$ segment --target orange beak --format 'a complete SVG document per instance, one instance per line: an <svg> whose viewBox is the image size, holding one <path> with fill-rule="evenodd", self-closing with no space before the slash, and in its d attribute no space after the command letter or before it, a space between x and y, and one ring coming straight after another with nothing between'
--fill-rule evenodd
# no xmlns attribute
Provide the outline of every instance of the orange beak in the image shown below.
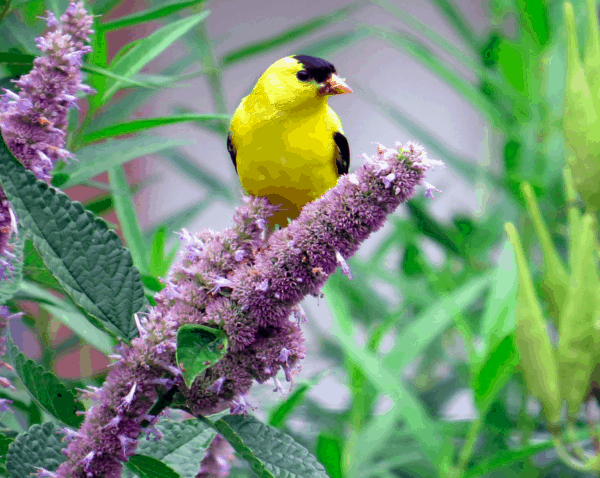
<svg viewBox="0 0 600 478"><path fill-rule="evenodd" d="M322 95L332 95L341 94L352 93L353 91L343 80L335 74L332 74L326 81L320 84L319 93Z"/></svg>

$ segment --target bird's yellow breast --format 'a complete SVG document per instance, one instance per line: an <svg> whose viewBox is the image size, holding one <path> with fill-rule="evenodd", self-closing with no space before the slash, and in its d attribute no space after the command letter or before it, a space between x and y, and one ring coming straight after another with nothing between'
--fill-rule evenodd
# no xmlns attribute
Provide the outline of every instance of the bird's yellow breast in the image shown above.
<svg viewBox="0 0 600 478"><path fill-rule="evenodd" d="M259 196L266 196L275 204L282 203L290 209L295 206L298 211L305 204L317 198L337 183L338 176L335 160L338 149L332 137L336 131L342 131L339 119L325 102L313 108L280 114L274 111L263 111L255 104L251 107L243 101L234 116L231 127L237 152L237 169L242 186L248 193Z"/></svg>

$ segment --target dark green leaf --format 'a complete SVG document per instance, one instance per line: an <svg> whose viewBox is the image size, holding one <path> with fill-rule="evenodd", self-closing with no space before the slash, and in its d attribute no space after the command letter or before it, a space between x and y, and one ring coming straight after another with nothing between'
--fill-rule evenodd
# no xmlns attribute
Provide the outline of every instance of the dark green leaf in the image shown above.
<svg viewBox="0 0 600 478"><path fill-rule="evenodd" d="M138 271L133 267L130 252L123 248L117 235L108 229L103 221L96 219L77 202L73 202L63 193L38 180L13 157L2 140L0 144L0 182L19 219L21 225L27 232L48 268L59 281L61 285L74 301L105 326L126 340L137 336L137 329L133 320L133 314L140 310L144 303L143 289Z"/></svg>
<svg viewBox="0 0 600 478"><path fill-rule="evenodd" d="M180 475L167 465L156 459L148 456L135 454L135 455L130 457L128 461L124 463L129 469L135 473L141 478L181 478L181 475Z"/></svg>
<svg viewBox="0 0 600 478"><path fill-rule="evenodd" d="M328 475L332 478L343 478L342 464L344 449L344 439L338 435L326 432L321 432L317 438L316 451L316 456L320 463L324 465Z"/></svg>
<svg viewBox="0 0 600 478"><path fill-rule="evenodd" d="M223 331L202 325L190 324L183 324L177 331L177 351L176 353L178 366L182 369L185 383L190 387L196 377L205 370L219 361L227 351L227 337Z"/></svg>
<svg viewBox="0 0 600 478"><path fill-rule="evenodd" d="M187 420L180 422L169 420L161 420L156 426L164 436L158 441L143 439L143 436L138 442L137 453L151 457L162 462L183 477L193 477L197 475L201 461L216 433L213 427L201 420ZM132 478L133 474L130 470L123 469L123 478Z"/></svg>
<svg viewBox="0 0 600 478"><path fill-rule="evenodd" d="M118 18L108 20L102 23L102 26L105 31L109 31L155 20L172 14L189 7L202 3L207 0L176 0L164 4L160 3L153 7Z"/></svg>
<svg viewBox="0 0 600 478"><path fill-rule="evenodd" d="M83 142L88 143L102 139L117 136L133 133L165 125L184 122L220 121L229 119L229 115L207 114L190 114L184 115L144 119L134 120L113 125L88 133L83 136Z"/></svg>
<svg viewBox="0 0 600 478"><path fill-rule="evenodd" d="M549 41L551 34L550 27L550 23L547 0L517 0L517 4L519 11L519 22L521 27L532 37L540 52Z"/></svg>
<svg viewBox="0 0 600 478"><path fill-rule="evenodd" d="M142 277L142 281L145 287L149 289L153 292L160 292L165 286L159 280L152 276L147 275L143 275Z"/></svg>
<svg viewBox="0 0 600 478"><path fill-rule="evenodd" d="M84 417L75 413L85 411L84 405L76 399L75 395L53 374L26 357L15 345L7 328L8 339L7 344L7 357L21 380L34 399L50 414L58 420L73 428L78 429L82 424Z"/></svg>
<svg viewBox="0 0 600 478"><path fill-rule="evenodd" d="M15 237L11 244L13 248L12 253L14 257L5 259L11 264L12 270L4 272L7 277L0 281L0 305L5 303L12 298L12 297L19 288L23 275L23 268L24 264L23 257L23 253L25 238L25 233L21 233Z"/></svg>
<svg viewBox="0 0 600 478"><path fill-rule="evenodd" d="M33 66L33 62L36 57L33 55L23 53L6 51L4 52L0 52L0 64L7 64L24 65L30 68Z"/></svg>
<svg viewBox="0 0 600 478"><path fill-rule="evenodd" d="M296 442L289 436L274 428L264 424L252 416L248 415L229 415L216 422L215 427L233 447L241 458L245 459L259 478L328 478L324 468L303 446Z"/></svg>
<svg viewBox="0 0 600 478"><path fill-rule="evenodd" d="M272 37L227 53L222 58L221 63L224 67L228 66L248 57L265 53L270 50L276 48L310 34L331 24L336 23L346 18L357 8L357 4L346 6L327 14L315 17L308 21Z"/></svg>
<svg viewBox="0 0 600 478"><path fill-rule="evenodd" d="M479 413L484 417L495 397L512 375L515 368L519 361L519 356L514 335L507 336L491 351L483 364L475 370L473 374L472 387L475 393L475 399Z"/></svg>
<svg viewBox="0 0 600 478"><path fill-rule="evenodd" d="M66 457L60 452L67 445L61 442L61 434L59 434L55 424L51 422L47 422L41 425L34 425L26 432L19 435L9 447L6 465L9 474L9 478L23 478L37 475L36 467L43 468L52 472L56 470L61 463L65 461Z"/></svg>
<svg viewBox="0 0 600 478"><path fill-rule="evenodd" d="M310 384L305 383L296 387L296 388L288 397L269 413L268 425L275 427L281 427L285 422L289 416L305 399L306 395L311 388Z"/></svg>

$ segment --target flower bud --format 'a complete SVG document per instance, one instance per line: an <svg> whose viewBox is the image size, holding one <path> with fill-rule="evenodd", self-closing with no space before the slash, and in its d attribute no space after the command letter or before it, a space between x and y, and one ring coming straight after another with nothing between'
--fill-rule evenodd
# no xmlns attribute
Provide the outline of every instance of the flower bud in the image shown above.
<svg viewBox="0 0 600 478"><path fill-rule="evenodd" d="M587 42L584 63L580 60L573 6L568 2L564 4L564 13L568 39L567 54L567 66L564 127L566 141L573 153L568 161L576 187L587 205L594 209L600 209L600 154L600 43L595 0L586 0L589 37Z"/></svg>
<svg viewBox="0 0 600 478"><path fill-rule="evenodd" d="M558 370L555 354L547 332L545 323L539 303L536 296L518 234L513 224L507 223L505 227L515 254L519 285L515 314L517 346L520 354L520 360L519 365L524 377L526 385L530 393L541 401L548 422L553 425L558 424L560 417L561 399L559 391Z"/></svg>

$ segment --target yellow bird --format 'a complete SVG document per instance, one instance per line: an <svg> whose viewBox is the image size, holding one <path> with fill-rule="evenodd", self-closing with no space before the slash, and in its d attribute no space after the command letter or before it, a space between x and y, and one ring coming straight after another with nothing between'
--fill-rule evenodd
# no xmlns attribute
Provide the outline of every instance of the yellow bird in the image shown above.
<svg viewBox="0 0 600 478"><path fill-rule="evenodd" d="M349 143L344 135L340 119L327 103L329 96L353 92L337 74L335 67L325 60L307 55L299 55L279 60L270 66L259 79L252 92L241 101L233 116L227 140L227 147L243 188L252 195L267 197L273 205L280 205L280 211L269 221L272 228L276 223L283 227L287 226L288 220L296 218L305 204L319 197L336 183L340 175L348 173L350 161Z"/></svg>

